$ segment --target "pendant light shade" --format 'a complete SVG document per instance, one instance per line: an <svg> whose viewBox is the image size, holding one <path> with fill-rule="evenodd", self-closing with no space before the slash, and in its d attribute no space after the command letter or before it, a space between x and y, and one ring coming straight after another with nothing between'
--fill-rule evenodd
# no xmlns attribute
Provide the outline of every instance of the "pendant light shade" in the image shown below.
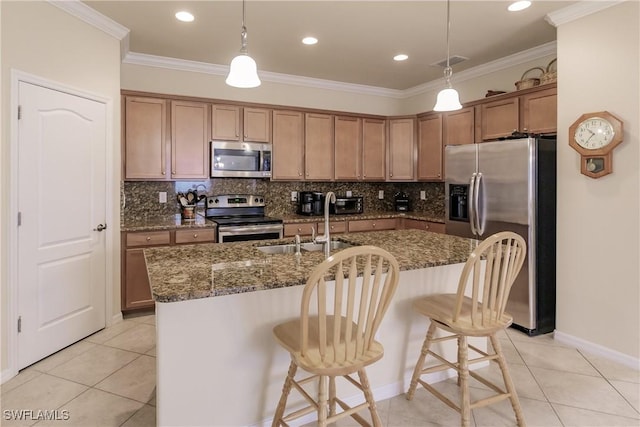
<svg viewBox="0 0 640 427"><path fill-rule="evenodd" d="M447 0L447 18L446 37L447 59L447 64L444 72L445 84L445 88L438 93L435 108L434 106L434 111L452 111L461 109L462 105L460 104L458 92L452 88L451 82L452 70L449 63L450 59L449 41L450 25L450 0Z"/></svg>
<svg viewBox="0 0 640 427"><path fill-rule="evenodd" d="M261 82L257 74L257 66L255 61L247 54L247 32L245 24L245 1L243 0L243 13L240 54L233 59L230 65L229 73L225 81L230 86L241 88L253 88L259 86Z"/></svg>

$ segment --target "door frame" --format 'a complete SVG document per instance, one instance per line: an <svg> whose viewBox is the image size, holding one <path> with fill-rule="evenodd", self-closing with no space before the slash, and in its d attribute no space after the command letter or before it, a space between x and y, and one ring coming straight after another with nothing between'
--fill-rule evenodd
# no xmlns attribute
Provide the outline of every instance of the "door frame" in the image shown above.
<svg viewBox="0 0 640 427"><path fill-rule="evenodd" d="M114 274L114 258L113 253L117 232L113 211L114 207L113 186L114 163L113 152L115 144L113 128L114 123L113 100L104 96L11 68L11 76L9 170L9 216L4 220L8 234L8 259L7 314L7 369L1 373L1 383L18 374L18 334L17 330L18 308L18 235L17 231L18 205L18 127L19 83L22 82L80 97L104 104L106 109L105 126L105 197L105 221L109 226L105 238L105 326L110 326L114 320L121 318L121 314L113 316L113 304L114 278L120 276Z"/></svg>

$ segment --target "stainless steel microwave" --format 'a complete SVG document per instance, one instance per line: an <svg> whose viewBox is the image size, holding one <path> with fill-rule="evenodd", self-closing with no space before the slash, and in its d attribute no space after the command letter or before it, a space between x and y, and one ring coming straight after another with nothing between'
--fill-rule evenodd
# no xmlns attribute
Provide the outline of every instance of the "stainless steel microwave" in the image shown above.
<svg viewBox="0 0 640 427"><path fill-rule="evenodd" d="M267 178L271 177L271 144L241 142L211 141L211 177L233 177L256 178Z"/></svg>

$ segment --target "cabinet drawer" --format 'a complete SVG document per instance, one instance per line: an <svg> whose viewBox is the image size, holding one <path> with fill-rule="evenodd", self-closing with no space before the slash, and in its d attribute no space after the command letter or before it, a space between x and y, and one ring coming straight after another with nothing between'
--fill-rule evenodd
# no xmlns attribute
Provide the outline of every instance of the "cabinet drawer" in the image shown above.
<svg viewBox="0 0 640 427"><path fill-rule="evenodd" d="M176 230L175 235L175 244L188 243L211 242L216 242L216 230L212 229L194 229L190 230Z"/></svg>
<svg viewBox="0 0 640 427"><path fill-rule="evenodd" d="M369 231L386 230L391 230L396 228L396 219L378 219L374 220L357 220L349 221L348 228L349 232Z"/></svg>
<svg viewBox="0 0 640 427"><path fill-rule="evenodd" d="M171 242L170 235L170 231L158 231L154 232L139 232L127 233L126 240L126 246L129 247L141 246L164 245L169 245Z"/></svg>
<svg viewBox="0 0 640 427"><path fill-rule="evenodd" d="M347 221L340 221L332 222L330 221L329 225L330 229L330 233L342 233L346 232L347 225ZM324 222L318 222L316 230L318 234L323 234L324 232Z"/></svg>
<svg viewBox="0 0 640 427"><path fill-rule="evenodd" d="M316 223L296 223L294 224L284 224L284 237L289 237L297 235L295 234L302 235L312 235L312 230L316 225Z"/></svg>
<svg viewBox="0 0 640 427"><path fill-rule="evenodd" d="M439 233L445 233L445 225L441 223L438 223L426 221L410 219L405 219L405 229L417 229L429 231Z"/></svg>

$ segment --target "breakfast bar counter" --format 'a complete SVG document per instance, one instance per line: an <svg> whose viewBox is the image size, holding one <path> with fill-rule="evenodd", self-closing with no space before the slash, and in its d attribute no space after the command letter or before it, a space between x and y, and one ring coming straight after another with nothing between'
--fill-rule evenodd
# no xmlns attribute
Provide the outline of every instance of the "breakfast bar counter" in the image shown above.
<svg viewBox="0 0 640 427"><path fill-rule="evenodd" d="M257 246L291 244L293 239L189 245L144 249L153 297L156 303L157 363L157 426L240 426L269 424L275 410L289 364L289 354L275 344L271 331L276 324L299 315L302 286L311 272L324 258L322 251L270 255L258 250ZM431 293L455 292L463 263L478 243L474 240L419 230L399 230L342 234L333 238L351 245L373 245L386 249L396 257L401 269L399 286L377 336L386 351L383 359L367 369L375 400L390 398L406 391L428 324L425 318L412 312L411 301L416 297ZM362 401L361 394L350 385L338 384L342 395L353 396L350 403ZM438 372L432 379L436 381L447 378L448 372ZM292 394L289 405L302 405L302 400ZM455 345L445 349L445 353L455 359ZM486 348L486 342L475 342L476 347ZM315 419L311 413L307 421Z"/></svg>

